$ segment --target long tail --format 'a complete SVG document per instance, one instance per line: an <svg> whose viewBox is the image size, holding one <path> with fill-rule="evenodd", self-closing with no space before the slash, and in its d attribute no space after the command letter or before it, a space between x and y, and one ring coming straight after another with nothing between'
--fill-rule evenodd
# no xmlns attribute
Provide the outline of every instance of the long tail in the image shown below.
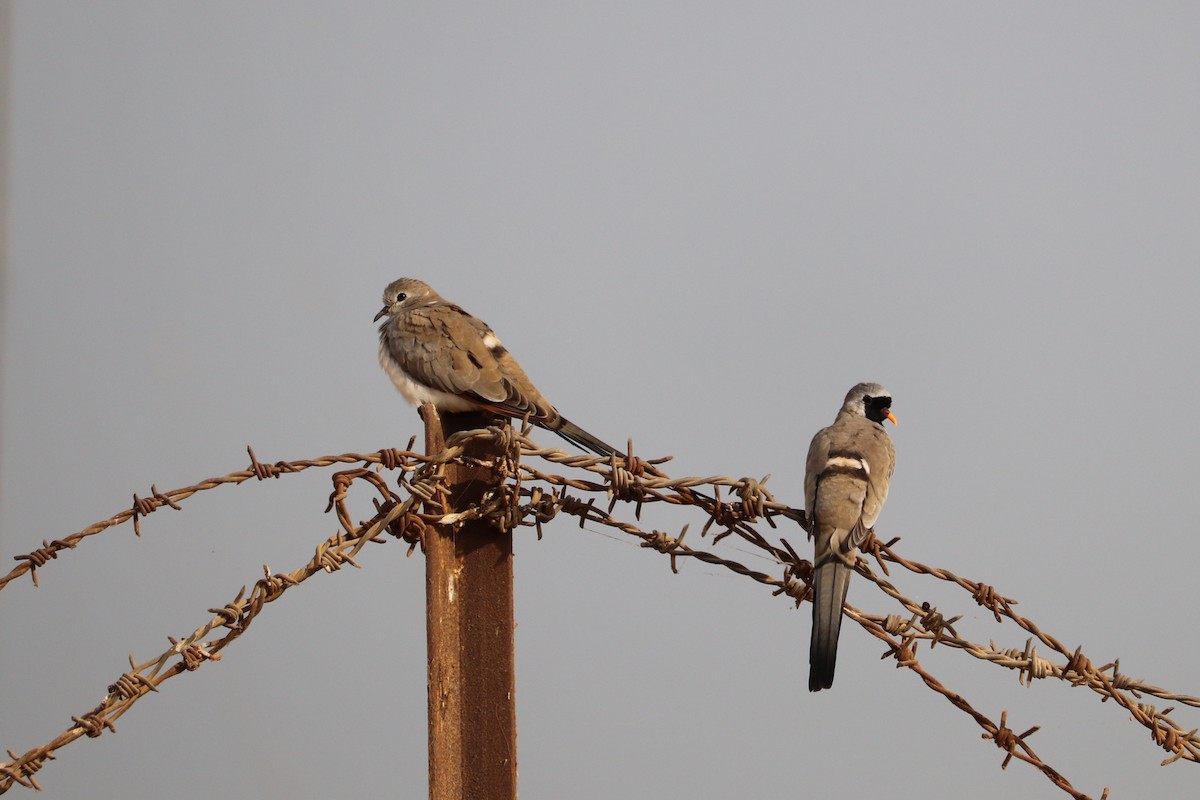
<svg viewBox="0 0 1200 800"><path fill-rule="evenodd" d="M592 452L602 456L607 456L619 452L616 448L612 447L561 416L553 424L535 423L542 425L578 447Z"/></svg>
<svg viewBox="0 0 1200 800"><path fill-rule="evenodd" d="M608 456L613 454L624 455L624 451L620 451L597 438L560 415L552 425L541 421L535 421L536 424L556 433L563 438L582 449L588 450L602 456ZM715 505L717 500L707 494L694 489L683 489L679 491L692 494Z"/></svg>
<svg viewBox="0 0 1200 800"><path fill-rule="evenodd" d="M810 646L810 664L809 689L813 692L831 688L834 676L838 641L844 605L852 572L850 568L835 555L830 554L825 561L815 567L813 591L813 624Z"/></svg>

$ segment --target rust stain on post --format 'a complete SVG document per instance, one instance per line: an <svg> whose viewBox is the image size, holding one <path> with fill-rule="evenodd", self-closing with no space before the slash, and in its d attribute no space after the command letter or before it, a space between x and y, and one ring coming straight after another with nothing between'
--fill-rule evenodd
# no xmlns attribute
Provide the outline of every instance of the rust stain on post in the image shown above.
<svg viewBox="0 0 1200 800"><path fill-rule="evenodd" d="M479 520L471 520L457 528L442 528L425 539L427 610L429 755L429 795L432 800L516 800L516 744L512 537ZM450 490L449 511L461 511L478 502L498 480L489 467L447 465ZM485 427L494 420L487 414L438 415L430 404L420 408L426 427L426 452L431 455L443 450L445 438L459 431ZM486 451L486 444L467 454L492 462L497 454Z"/></svg>

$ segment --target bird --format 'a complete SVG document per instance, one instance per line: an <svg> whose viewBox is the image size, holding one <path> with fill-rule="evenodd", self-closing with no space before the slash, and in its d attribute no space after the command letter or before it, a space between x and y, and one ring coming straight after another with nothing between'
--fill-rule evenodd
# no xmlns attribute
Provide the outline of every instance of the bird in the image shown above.
<svg viewBox="0 0 1200 800"><path fill-rule="evenodd" d="M527 418L533 424L553 432L582 449L607 457L617 450L563 417L533 384L519 364L488 325L459 306L447 301L425 282L412 278L400 278L390 283L383 292L383 307L375 316L374 321L387 318L379 328L379 362L402 395L416 407L430 401L440 412L453 413L485 411L518 419Z"/></svg>
<svg viewBox="0 0 1200 800"><path fill-rule="evenodd" d="M819 431L812 440L806 460L805 506L815 550L812 587L813 623L810 646L809 690L813 692L831 688L835 671L837 644L844 605L858 547L866 540L885 502L895 463L894 445L882 424L884 420L899 424L890 409L893 397L885 387L876 383L859 383L849 390L833 424Z"/></svg>

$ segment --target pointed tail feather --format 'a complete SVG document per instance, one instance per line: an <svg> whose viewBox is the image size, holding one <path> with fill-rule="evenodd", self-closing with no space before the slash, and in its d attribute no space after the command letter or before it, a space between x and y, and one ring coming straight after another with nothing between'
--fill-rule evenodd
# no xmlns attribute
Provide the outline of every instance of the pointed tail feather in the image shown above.
<svg viewBox="0 0 1200 800"><path fill-rule="evenodd" d="M810 664L809 689L814 692L830 688L833 682L836 660L838 638L840 630L844 605L852 572L850 568L835 555L830 555L824 562L815 567L813 590L813 625L810 646Z"/></svg>
<svg viewBox="0 0 1200 800"><path fill-rule="evenodd" d="M553 431L566 440L579 447L602 456L608 456L619 452L617 450L566 419L559 416L556 427L544 426L549 430Z"/></svg>
<svg viewBox="0 0 1200 800"><path fill-rule="evenodd" d="M594 453L601 456L624 455L624 451L620 451L595 437L575 424L559 416L553 426L537 420L535 424L555 433L580 448ZM680 492L689 493L716 505L716 498L695 489L685 488Z"/></svg>

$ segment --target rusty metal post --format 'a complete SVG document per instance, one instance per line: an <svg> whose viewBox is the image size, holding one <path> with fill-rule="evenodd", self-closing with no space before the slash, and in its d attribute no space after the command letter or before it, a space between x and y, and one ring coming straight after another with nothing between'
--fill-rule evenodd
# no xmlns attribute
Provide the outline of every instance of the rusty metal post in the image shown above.
<svg viewBox="0 0 1200 800"><path fill-rule="evenodd" d="M429 757L429 800L516 800L516 741L512 533L502 533L481 520L471 520L456 528L433 529L424 542L426 561ZM450 492L446 512L466 510L499 481L490 468L453 464L447 466ZM446 438L458 431L485 427L494 420L487 414L450 414L440 417L428 403L420 408L426 427L426 453L441 452ZM487 445L475 445L478 451L469 454L493 462L498 454L486 450Z"/></svg>

